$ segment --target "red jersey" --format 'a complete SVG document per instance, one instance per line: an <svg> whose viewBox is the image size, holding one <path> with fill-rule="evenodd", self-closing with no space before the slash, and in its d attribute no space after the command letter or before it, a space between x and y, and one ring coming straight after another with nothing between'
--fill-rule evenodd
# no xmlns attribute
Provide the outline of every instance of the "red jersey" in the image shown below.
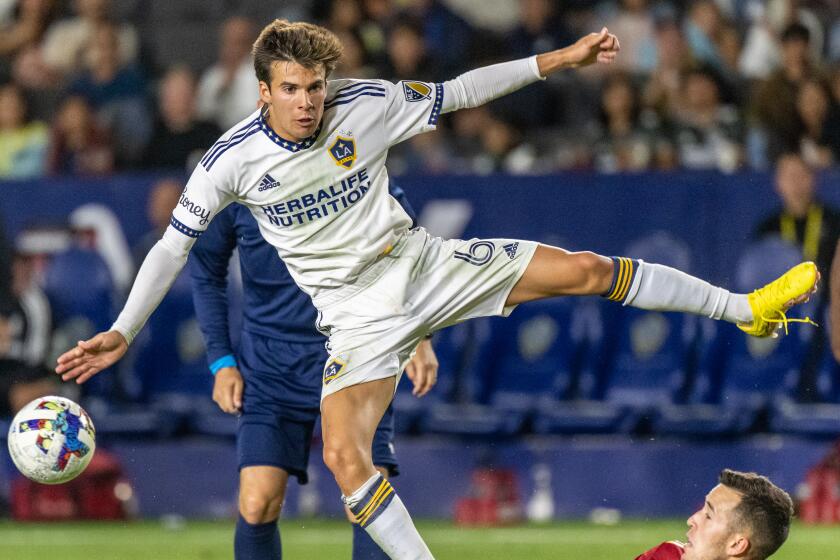
<svg viewBox="0 0 840 560"><path fill-rule="evenodd" d="M684 551L684 545L677 541L669 541L661 544L638 556L635 560L679 560L682 558Z"/></svg>

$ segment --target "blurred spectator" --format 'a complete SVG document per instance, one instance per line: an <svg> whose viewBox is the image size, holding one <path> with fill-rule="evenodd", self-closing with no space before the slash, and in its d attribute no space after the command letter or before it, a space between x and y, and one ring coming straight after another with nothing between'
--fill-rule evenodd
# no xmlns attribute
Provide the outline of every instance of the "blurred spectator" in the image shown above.
<svg viewBox="0 0 840 560"><path fill-rule="evenodd" d="M492 118L482 130L480 136L483 153L475 163L476 172L503 172L518 175L539 173L536 167L538 154L534 146L524 138L523 130L511 121L497 118Z"/></svg>
<svg viewBox="0 0 840 560"><path fill-rule="evenodd" d="M788 153L781 156L776 164L775 179L775 189L782 202L782 208L775 212L760 223L756 229L756 236L777 235L801 248L804 258L815 262L824 278L828 278L835 247L840 235L840 211L823 203L816 197L814 172L804 159L797 153Z"/></svg>
<svg viewBox="0 0 840 560"><path fill-rule="evenodd" d="M484 106L454 113L460 117L454 122L457 145L457 159L453 167L461 172L484 175L499 172L505 172L513 174L527 174L538 173L546 170L538 168L538 154L533 144L525 140L522 129L511 121L498 118Z"/></svg>
<svg viewBox="0 0 840 560"><path fill-rule="evenodd" d="M103 25L111 23L110 14L110 0L75 0L73 4L77 16L60 21L50 26L45 37L42 52L43 59L46 66L64 76L72 75L81 71L91 63L86 53L88 43L94 40L94 32ZM122 23L115 26L118 65L130 65L137 59L139 44L137 33L131 24Z"/></svg>
<svg viewBox="0 0 840 560"><path fill-rule="evenodd" d="M721 63L719 70L724 89L724 97L728 102L732 102L740 106L746 99L748 88L747 80L740 74L739 65L742 47L741 37L737 28L731 25L726 25L721 28L718 38L718 46Z"/></svg>
<svg viewBox="0 0 840 560"><path fill-rule="evenodd" d="M396 6L392 0L361 0L364 17L359 29L359 34L369 58L377 65L385 64L387 56L387 31L396 15Z"/></svg>
<svg viewBox="0 0 840 560"><path fill-rule="evenodd" d="M611 32L621 39L621 56L616 58L616 67L635 72L652 69L653 63L650 59L654 48L651 42L654 35L654 22L652 10L650 9L648 0L621 0L617 3L619 12L605 22Z"/></svg>
<svg viewBox="0 0 840 560"><path fill-rule="evenodd" d="M25 178L41 176L44 172L48 133L47 126L42 122L28 120L26 103L19 88L11 83L0 87L0 178Z"/></svg>
<svg viewBox="0 0 840 560"><path fill-rule="evenodd" d="M5 225L2 219L2 212L0 212L0 314L7 315L14 306L12 265L12 251L7 239Z"/></svg>
<svg viewBox="0 0 840 560"><path fill-rule="evenodd" d="M473 30L465 20L451 10L441 0L411 0L407 5L407 13L421 22L422 38L429 55L434 61L445 77L451 77L462 71L472 69L464 55L470 51L473 34Z"/></svg>
<svg viewBox="0 0 840 560"><path fill-rule="evenodd" d="M92 110L84 98L77 96L71 96L64 101L58 111L52 127L48 159L48 169L51 174L90 175L103 175L112 172L114 164L114 155L109 136L96 122Z"/></svg>
<svg viewBox="0 0 840 560"><path fill-rule="evenodd" d="M421 21L406 16L402 16L397 19L389 30L387 47L388 61L386 72L388 77L394 81L410 79L418 79L426 81L436 81L443 79L429 54L423 37Z"/></svg>
<svg viewBox="0 0 840 560"><path fill-rule="evenodd" d="M28 402L46 394L54 393L58 387L57 377L47 369L46 362L51 340L51 312L48 300L35 281L34 269L29 259L18 255L13 261L11 273L2 270L0 274L12 276L12 287L11 296L0 310L0 417L13 415Z"/></svg>
<svg viewBox="0 0 840 560"><path fill-rule="evenodd" d="M801 154L807 163L816 168L824 168L840 160L840 117L836 106L832 101L828 88L820 79L809 79L801 84L797 97L796 105L802 128L799 145Z"/></svg>
<svg viewBox="0 0 840 560"><path fill-rule="evenodd" d="M593 162L595 169L600 172L611 173L627 171L640 171L650 168L654 159L654 150L651 132L643 127L640 120L641 110L637 90L628 75L621 73L608 77L604 85L601 97L600 121L593 149Z"/></svg>
<svg viewBox="0 0 840 560"><path fill-rule="evenodd" d="M653 109L663 116L675 110L680 102L683 75L694 66L694 60L681 29L675 20L669 19L663 19L657 23L655 34L656 52L655 66L643 88L642 100L645 106Z"/></svg>
<svg viewBox="0 0 840 560"><path fill-rule="evenodd" d="M443 131L439 129L429 133L417 135L405 142L399 143L389 150L388 163L389 172L395 175L412 174L441 174L453 171L451 148Z"/></svg>
<svg viewBox="0 0 840 560"><path fill-rule="evenodd" d="M331 3L327 17L326 26L331 30L336 33L357 31L363 20L363 12L359 0L335 0Z"/></svg>
<svg viewBox="0 0 840 560"><path fill-rule="evenodd" d="M132 249L132 253L137 269L141 265L148 252L160 240L169 224L172 213L179 201L184 185L180 182L171 178L165 178L154 184L149 193L146 210L147 219L153 228L142 236Z"/></svg>
<svg viewBox="0 0 840 560"><path fill-rule="evenodd" d="M552 0L519 0L519 25L508 35L506 56L512 58L526 57L539 53L546 52L566 46L576 39L566 29L559 17L557 6Z"/></svg>
<svg viewBox="0 0 840 560"><path fill-rule="evenodd" d="M250 20L240 17L233 17L226 20L221 27L219 49L217 62L202 75L198 90L198 115L202 119L214 122L223 130L227 130L255 110L258 97L258 89L251 54L252 43L257 38L257 30Z"/></svg>
<svg viewBox="0 0 840 560"><path fill-rule="evenodd" d="M832 103L836 106L840 107L840 66L836 66L831 73L830 76L829 86L832 100Z"/></svg>
<svg viewBox="0 0 840 560"><path fill-rule="evenodd" d="M158 96L158 108L151 140L147 147L143 162L146 167L169 168L191 171L201 156L221 135L221 130L213 123L198 119L195 106L196 92L195 75L186 67L176 67L169 70L161 80Z"/></svg>
<svg viewBox="0 0 840 560"><path fill-rule="evenodd" d="M688 169L717 169L728 172L735 170L741 163L743 158L741 140L743 135L742 124L737 109L733 106L721 103L719 86L713 73L707 69L699 68L689 72L683 80L682 102L673 113L674 136L680 164Z"/></svg>
<svg viewBox="0 0 840 560"><path fill-rule="evenodd" d="M351 31L340 31L336 33L339 38L343 47L343 52L335 71L331 76L332 79L339 78L353 78L357 79L372 78L380 78L382 77L369 62L361 40L355 32Z"/></svg>
<svg viewBox="0 0 840 560"><path fill-rule="evenodd" d="M15 10L16 14L14 20L11 24L3 26L0 30L0 56L10 56L28 47L37 46L55 14L55 0L19 0Z"/></svg>
<svg viewBox="0 0 840 560"><path fill-rule="evenodd" d="M88 67L69 87L69 93L84 97L95 111L98 119L103 125L109 128L114 139L115 155L118 164L133 163L139 159L147 143L151 130L151 118L146 102L145 93L146 83L142 73L136 65L123 63L119 55L117 29L106 22L95 29L85 52Z"/></svg>
<svg viewBox="0 0 840 560"><path fill-rule="evenodd" d="M800 24L793 24L785 29L782 36L782 66L766 80L759 83L751 96L753 114L756 119L766 147L767 158L773 161L782 153L798 150L799 130L800 126L796 110L796 100L799 87L809 77L816 73L809 55L809 30Z"/></svg>
<svg viewBox="0 0 840 560"><path fill-rule="evenodd" d="M723 21L723 17L717 4L712 0L695 0L690 6L685 24L685 31L688 44L695 59L716 69L720 69L722 65L721 56L717 44Z"/></svg>

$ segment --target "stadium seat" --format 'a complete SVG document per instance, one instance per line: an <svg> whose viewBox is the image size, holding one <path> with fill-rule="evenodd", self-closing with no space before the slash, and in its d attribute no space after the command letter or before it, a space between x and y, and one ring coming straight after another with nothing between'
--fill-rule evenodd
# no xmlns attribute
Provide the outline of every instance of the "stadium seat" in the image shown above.
<svg viewBox="0 0 840 560"><path fill-rule="evenodd" d="M629 408L602 399L603 376L605 364L604 349L607 338L604 334L604 302L590 298L574 302L570 332L576 346L575 351L577 355L573 362L571 386L561 399L541 398L537 400L531 427L537 434L585 434L628 433L637 423L638 418Z"/></svg>
<svg viewBox="0 0 840 560"><path fill-rule="evenodd" d="M594 396L614 405L627 408L640 419L651 417L659 407L683 401L690 367L693 362L698 332L698 318L685 314L652 312L630 307L618 306L610 302L602 302L605 325L609 325L610 336L605 338L600 351L602 374ZM691 267L691 256L686 244L664 232L655 232L630 243L624 253L631 257L688 271Z"/></svg>
<svg viewBox="0 0 840 560"><path fill-rule="evenodd" d="M196 320L191 294L190 279L187 274L181 274L133 344L135 373L141 388L142 398L147 401L159 401L162 395L170 394L194 396L199 400L209 401L212 393L213 378L207 370L203 339Z"/></svg>
<svg viewBox="0 0 840 560"><path fill-rule="evenodd" d="M479 399L501 410L521 412L529 415L536 411L538 402L542 400L555 401L569 398L573 380L573 374L579 366L582 335L573 323L574 302L570 299L560 298L529 303L519 307L509 318L495 318L490 320L490 333L477 355L472 367L484 380L486 395Z"/></svg>
<svg viewBox="0 0 840 560"><path fill-rule="evenodd" d="M826 350L816 373L815 389L816 393L814 402L800 402L792 398L782 398L774 400L770 414L770 425L773 432L823 438L836 438L840 432L840 369L831 352ZM828 330L831 324L827 321L822 321Z"/></svg>
<svg viewBox="0 0 840 560"><path fill-rule="evenodd" d="M117 403L98 397L89 397L82 400L81 404L93 419L97 434L97 438L112 439L159 439L169 437L175 434L178 430L181 420L176 412L133 403Z"/></svg>
<svg viewBox="0 0 840 560"><path fill-rule="evenodd" d="M721 322L705 321L700 324L703 332L699 367L685 405L670 405L662 407L653 422L655 431L661 433L687 435L732 435L762 427L757 424L765 412L777 401L790 400L798 388L800 370L807 345L814 331L809 326L792 326L789 336L781 335L777 338L757 338L748 336L733 326ZM738 263L734 291L744 293L768 283L802 259L796 248L778 239L765 239L748 247ZM813 305L797 307L797 313L813 312Z"/></svg>
<svg viewBox="0 0 840 560"><path fill-rule="evenodd" d="M398 385L394 399L395 421L395 430L400 433L417 432L421 419L426 416L433 407L441 403L450 403L460 399L465 390L462 374L467 360L474 352L476 333L482 321L471 321L452 326L435 333L432 342L439 364L437 383L430 392L421 398L412 395L413 384L404 374Z"/></svg>
<svg viewBox="0 0 840 560"><path fill-rule="evenodd" d="M73 247L54 255L49 261L45 270L43 280L43 288L52 309L55 347L65 348L75 345L77 341L86 339L101 331L107 330L113 320L115 288L107 265L101 256L95 251ZM84 394L94 396L110 396L115 386L114 376L106 373L93 378L83 386Z"/></svg>
<svg viewBox="0 0 840 560"><path fill-rule="evenodd" d="M58 328L72 320L83 319L89 322L90 334L106 329L113 318L114 304L114 286L107 265L96 251L77 248L71 248L53 256L50 260L45 271L43 288L50 302L53 313L54 325Z"/></svg>

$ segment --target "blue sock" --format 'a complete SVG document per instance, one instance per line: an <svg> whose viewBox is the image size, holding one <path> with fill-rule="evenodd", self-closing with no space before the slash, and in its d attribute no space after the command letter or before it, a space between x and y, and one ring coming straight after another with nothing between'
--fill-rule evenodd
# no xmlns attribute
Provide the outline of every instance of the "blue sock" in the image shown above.
<svg viewBox="0 0 840 560"><path fill-rule="evenodd" d="M352 560L388 560L389 558L373 540L367 532L357 523L352 523L353 533L353 539Z"/></svg>
<svg viewBox="0 0 840 560"><path fill-rule="evenodd" d="M262 524L250 524L240 515L237 522L234 541L235 560L280 560L282 555L280 535L276 520Z"/></svg>

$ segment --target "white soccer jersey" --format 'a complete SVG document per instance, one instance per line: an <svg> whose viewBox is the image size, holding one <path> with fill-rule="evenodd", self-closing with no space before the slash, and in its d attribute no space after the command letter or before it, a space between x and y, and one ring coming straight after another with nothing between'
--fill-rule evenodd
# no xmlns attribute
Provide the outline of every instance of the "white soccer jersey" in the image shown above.
<svg viewBox="0 0 840 560"><path fill-rule="evenodd" d="M354 281L362 269L390 246L409 227L410 219L388 192L384 164L389 146L435 127L439 114L467 107L475 107L541 79L536 56L473 70L441 85L407 81L394 84L383 81L336 80L329 82L322 122L316 134L300 143L287 142L275 134L258 111L225 134L206 154L191 177L162 239L151 249L138 273L124 309L112 327L130 343L164 296L185 263L192 244L220 210L235 200L251 208L266 240L276 247L298 285L317 303L329 291Z"/></svg>
<svg viewBox="0 0 840 560"><path fill-rule="evenodd" d="M232 201L249 206L265 239L277 249L297 284L317 302L319 294L353 281L362 267L388 248L411 224L410 218L388 191L388 178L385 163L389 147L418 133L435 129L444 96L443 85L409 81L394 84L384 80L330 80L321 125L314 135L298 144L277 137L259 110L230 130L207 152L190 179L173 214L171 226L186 237L197 238L215 214Z"/></svg>

